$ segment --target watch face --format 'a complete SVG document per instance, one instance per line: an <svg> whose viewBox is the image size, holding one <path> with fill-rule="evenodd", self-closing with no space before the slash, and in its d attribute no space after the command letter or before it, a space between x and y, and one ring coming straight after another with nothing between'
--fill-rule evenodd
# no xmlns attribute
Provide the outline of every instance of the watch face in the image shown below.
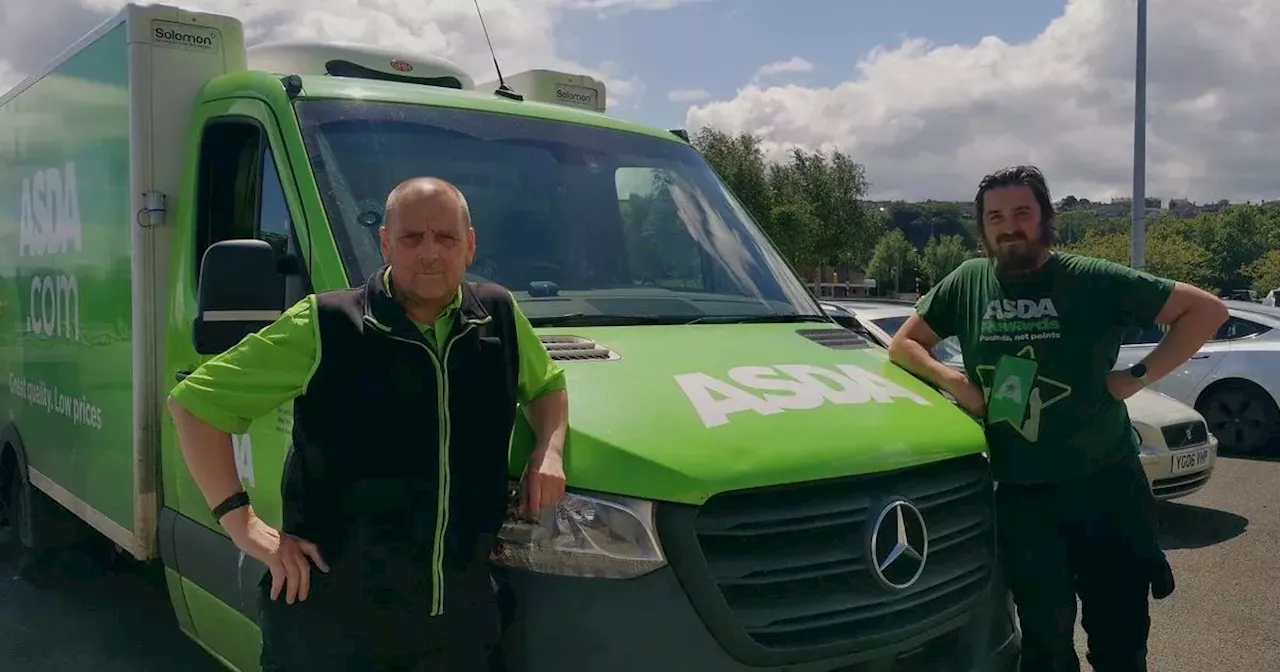
<svg viewBox="0 0 1280 672"><path fill-rule="evenodd" d="M1130 368L1131 374L1135 377L1139 378L1143 377L1146 373L1146 366L1143 364L1137 364Z"/></svg>

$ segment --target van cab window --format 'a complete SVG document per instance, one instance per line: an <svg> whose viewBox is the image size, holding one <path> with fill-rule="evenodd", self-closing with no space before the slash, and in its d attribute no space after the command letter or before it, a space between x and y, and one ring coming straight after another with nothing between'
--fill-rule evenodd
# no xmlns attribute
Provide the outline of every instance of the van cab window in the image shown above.
<svg viewBox="0 0 1280 672"><path fill-rule="evenodd" d="M366 101L301 99L296 106L319 191L352 284L360 283L383 263L377 236L386 194L405 178L436 176L457 184L467 198L477 239L477 253L467 279L495 281L511 290L534 325L644 324L725 321L827 321L820 308L696 149L676 138L479 111Z"/></svg>
<svg viewBox="0 0 1280 672"><path fill-rule="evenodd" d="M291 218L277 166L266 133L257 122L236 120L218 120L207 127L201 142L197 208L195 263L196 280L205 250L212 244L226 240L254 238L268 242L280 257L297 253ZM290 276L287 300L291 303L301 298L307 291L305 278Z"/></svg>

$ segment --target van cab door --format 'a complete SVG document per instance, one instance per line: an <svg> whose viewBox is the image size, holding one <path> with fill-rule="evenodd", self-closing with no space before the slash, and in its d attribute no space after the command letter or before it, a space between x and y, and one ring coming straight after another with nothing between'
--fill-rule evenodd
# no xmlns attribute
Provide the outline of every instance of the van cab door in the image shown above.
<svg viewBox="0 0 1280 672"><path fill-rule="evenodd" d="M173 313L167 344L167 370L175 383L213 355L197 355L192 338L192 323L198 312L196 301L201 260L207 247L223 240L253 238L270 243L283 264L296 270L289 275L283 310L312 292L297 232L306 229L291 163L276 117L264 103L248 99L210 102L199 107L192 124L199 136L190 143L196 165L188 168L187 192L179 211L175 241ZM171 420L166 422L163 450L166 475L165 509L160 532L172 550L166 564L180 575L191 629L201 643L240 669L258 669L257 584L265 566L242 556L211 515L206 501L184 465ZM246 434L233 437L238 472L257 514L272 525L280 525L280 480L292 426L292 406L288 403L254 423Z"/></svg>

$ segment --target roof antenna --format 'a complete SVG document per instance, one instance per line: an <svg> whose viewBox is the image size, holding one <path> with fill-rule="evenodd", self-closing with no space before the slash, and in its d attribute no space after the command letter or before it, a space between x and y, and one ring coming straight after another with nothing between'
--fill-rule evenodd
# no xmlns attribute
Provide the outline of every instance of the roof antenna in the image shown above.
<svg viewBox="0 0 1280 672"><path fill-rule="evenodd" d="M494 91L495 94L516 101L523 101L523 96L515 92L506 85L498 63L494 49L485 24L479 4L479 0L473 0L490 50L498 77L499 83L498 89Z"/></svg>

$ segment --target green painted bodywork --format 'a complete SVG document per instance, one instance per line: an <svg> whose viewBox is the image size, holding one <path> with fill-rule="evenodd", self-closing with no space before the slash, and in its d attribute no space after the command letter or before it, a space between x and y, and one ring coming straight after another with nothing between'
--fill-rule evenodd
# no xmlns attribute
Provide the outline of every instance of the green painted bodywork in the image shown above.
<svg viewBox="0 0 1280 672"><path fill-rule="evenodd" d="M132 426L129 140L130 115L124 27L118 26L0 108L0 376L6 381L5 411L19 427L31 467L73 493L121 528L134 530Z"/></svg>
<svg viewBox="0 0 1280 672"><path fill-rule="evenodd" d="M824 327L817 325L717 325L614 327L544 330L551 333L591 338L621 356L616 360L564 362L572 403L566 474L573 487L650 499L699 504L718 492L902 468L981 451L985 435L976 422L917 379L889 362L885 350L876 346L858 350L836 350L815 342L795 332ZM845 404L830 403L768 415L747 411L730 414L725 425L706 427L674 376L697 372L732 384L729 369L746 366L809 365L836 372L839 365L854 365L918 395L927 405L899 397ZM526 424L516 434L517 445L527 447L531 438ZM735 386L756 396L780 392Z"/></svg>
<svg viewBox="0 0 1280 672"><path fill-rule="evenodd" d="M900 468L983 451L982 428L936 392L888 362L883 348L838 350L814 342L796 331L838 327L812 323L575 328L540 331L593 339L619 356L612 360L564 362L572 401L566 467L570 488L695 504L723 491ZM57 132L13 133L16 143L0 137L0 374L10 381L23 378L101 408L101 427L85 426L56 411L2 397L29 450L31 465L125 529L133 530L133 433L131 351L129 127L126 54L123 28L116 28L0 110L0 129L17 110L42 116L39 127ZM151 396L159 409L175 375L204 361L192 347L191 324L196 315L195 209L200 143L207 122L230 116L254 119L265 129L315 290L346 287L348 276L329 226L292 107L278 74L242 72L216 77L204 86L186 132L181 190L171 198L172 253L164 307L155 313L166 321L160 386ZM721 425L707 427L676 380L678 375L699 373L727 382L734 367L779 365L854 366L919 396L924 403L901 397L823 404L771 413L737 412ZM509 101L490 94L328 77L303 77L303 97L369 99L490 111L637 133L679 143L670 133L601 114L547 104ZM83 247L54 256L18 256L22 180L75 160ZM233 670L257 670L257 629L252 621L171 568L165 576L181 629ZM272 524L280 524L279 484L293 419L288 404L254 423L237 446L251 446L242 479L260 516ZM41 337L25 331L32 277L65 275L77 278L81 338ZM172 423L161 409L160 437L161 505L220 532L184 464ZM512 475L519 473L532 441L522 416L513 439ZM738 387L758 397L777 392Z"/></svg>

